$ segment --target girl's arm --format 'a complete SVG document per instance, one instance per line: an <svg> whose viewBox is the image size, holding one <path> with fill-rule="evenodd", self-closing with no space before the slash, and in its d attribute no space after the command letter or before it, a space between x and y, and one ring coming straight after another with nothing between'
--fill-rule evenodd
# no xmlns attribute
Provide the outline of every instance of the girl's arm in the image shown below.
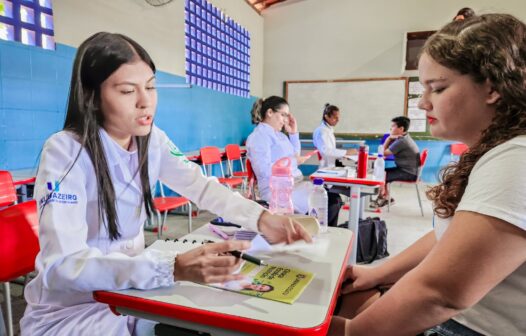
<svg viewBox="0 0 526 336"><path fill-rule="evenodd" d="M447 231L425 259L416 267L399 280L386 294L353 320L347 322L346 335L412 335L447 320L461 311L474 305L496 286L526 261L526 231L500 219L468 211L459 211L454 217Z"/></svg>

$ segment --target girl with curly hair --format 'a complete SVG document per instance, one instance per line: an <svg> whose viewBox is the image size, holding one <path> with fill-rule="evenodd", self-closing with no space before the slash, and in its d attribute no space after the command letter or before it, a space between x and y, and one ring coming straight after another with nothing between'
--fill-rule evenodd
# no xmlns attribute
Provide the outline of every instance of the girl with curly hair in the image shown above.
<svg viewBox="0 0 526 336"><path fill-rule="evenodd" d="M426 41L419 62L419 75L425 91L418 106L426 112L433 136L465 143L469 148L459 161L445 168L440 183L426 193L434 205L434 229L397 256L374 268L351 266L347 269L339 308L332 320L329 335L413 335L423 332L427 335L526 335L526 176L525 172L526 162L526 25L511 15L487 14L449 23Z"/></svg>

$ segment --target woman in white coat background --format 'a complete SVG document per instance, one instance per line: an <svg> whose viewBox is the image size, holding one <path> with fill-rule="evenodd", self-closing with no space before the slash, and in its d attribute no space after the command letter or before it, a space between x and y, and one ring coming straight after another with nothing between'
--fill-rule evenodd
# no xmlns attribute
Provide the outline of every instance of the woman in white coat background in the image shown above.
<svg viewBox="0 0 526 336"><path fill-rule="evenodd" d="M321 156L321 159L319 164L319 168L334 167L336 166L336 160L342 158L346 155L353 155L358 152L354 149L340 149L336 148L336 140L334 134L334 127L338 124L340 117L340 111L337 106L327 103L324 108L322 116L322 123L317 127L313 133L313 144L319 152Z"/></svg>
<svg viewBox="0 0 526 336"><path fill-rule="evenodd" d="M28 305L21 323L22 335L128 335L153 332L153 323L127 316L115 316L106 305L95 302L91 293L96 290L147 289L173 285L175 280L185 280L205 283L229 281L240 277L231 273L239 266L239 261L231 256L218 256L222 252L248 248L247 242L233 241L205 245L182 254L144 249L143 224L153 211L151 186L160 180L174 190L204 208L251 229L261 231L273 241L311 240L300 225L284 217L272 215L261 207L220 185L214 179L203 177L198 166L188 161L162 131L153 125L157 102L155 87L155 66L146 51L134 41L120 34L97 33L80 45L75 58L64 130L51 136L44 146L35 186L35 195L39 208L39 236L41 250L36 261L37 276L26 286L25 297Z"/></svg>
<svg viewBox="0 0 526 336"><path fill-rule="evenodd" d="M288 156L291 160L291 171L295 181L292 197L295 212L303 214L308 213L308 197L312 187L312 182L303 180L303 175L297 166L305 161L306 157L300 156L301 148L296 120L290 113L288 103L283 97L271 96L263 100L259 99L255 102L251 111L252 123L258 124L246 140L247 155L257 178L260 197L269 203L271 197L270 184L272 166L277 160ZM329 193L328 208L328 226L336 226L341 205L341 198L338 194ZM287 134L281 131L285 130Z"/></svg>

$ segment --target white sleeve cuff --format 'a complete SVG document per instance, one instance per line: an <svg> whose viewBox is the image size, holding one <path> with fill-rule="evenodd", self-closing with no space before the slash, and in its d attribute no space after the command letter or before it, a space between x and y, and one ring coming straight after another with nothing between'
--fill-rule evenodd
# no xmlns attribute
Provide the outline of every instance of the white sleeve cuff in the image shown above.
<svg viewBox="0 0 526 336"><path fill-rule="evenodd" d="M153 280L154 288L161 287L168 287L174 285L174 275L175 259L178 253L175 251L162 251L154 249L146 249L144 252L147 259L151 260L154 264L154 270L155 274Z"/></svg>

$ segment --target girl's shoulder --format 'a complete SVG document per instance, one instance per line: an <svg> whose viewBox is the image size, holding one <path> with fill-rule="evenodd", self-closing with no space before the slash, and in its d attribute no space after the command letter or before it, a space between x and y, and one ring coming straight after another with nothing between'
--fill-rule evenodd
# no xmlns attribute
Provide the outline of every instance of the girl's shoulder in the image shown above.
<svg viewBox="0 0 526 336"><path fill-rule="evenodd" d="M81 147L81 141L78 135L71 131L66 130L62 130L56 133L55 133L49 137L46 141L44 145L44 151L47 149L51 149L58 148L63 151L67 153L73 151L77 152Z"/></svg>

